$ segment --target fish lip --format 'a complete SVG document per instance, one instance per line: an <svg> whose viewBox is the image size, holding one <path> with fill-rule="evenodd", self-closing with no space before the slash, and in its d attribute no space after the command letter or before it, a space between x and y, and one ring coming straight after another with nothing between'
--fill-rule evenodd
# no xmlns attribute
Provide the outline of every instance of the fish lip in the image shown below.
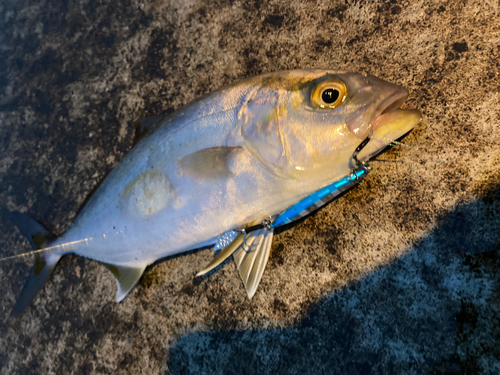
<svg viewBox="0 0 500 375"><path fill-rule="evenodd" d="M386 113L391 112L401 107L401 106L406 100L408 96L406 92L396 92L388 98L381 103L381 107L384 108L381 113L381 114L385 114Z"/></svg>
<svg viewBox="0 0 500 375"><path fill-rule="evenodd" d="M401 88L385 99L381 102L372 123L372 130L375 131L381 126L382 122L378 121L382 115L395 111L401 107L406 100L408 96L408 92L405 88Z"/></svg>
<svg viewBox="0 0 500 375"><path fill-rule="evenodd" d="M376 131L380 116L396 110L405 102L408 95L408 90L401 86L386 82L370 75L369 83L373 86L371 90L373 97L369 103L363 107L363 111L357 110L346 117L346 125L354 136L360 139L364 139L369 136L371 131Z"/></svg>

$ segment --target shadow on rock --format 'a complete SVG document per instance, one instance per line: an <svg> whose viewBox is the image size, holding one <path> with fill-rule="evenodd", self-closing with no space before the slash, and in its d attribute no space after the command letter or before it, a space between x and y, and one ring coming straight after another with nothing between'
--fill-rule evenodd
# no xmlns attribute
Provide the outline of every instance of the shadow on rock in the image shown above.
<svg viewBox="0 0 500 375"><path fill-rule="evenodd" d="M392 263L331 296L310 311L306 318L296 327L262 330L203 332L183 336L170 350L168 371L173 374L305 374L436 373L500 373L500 346L497 341L500 336L500 187L496 186L474 202L460 205L441 219L435 229L413 246L412 250Z"/></svg>

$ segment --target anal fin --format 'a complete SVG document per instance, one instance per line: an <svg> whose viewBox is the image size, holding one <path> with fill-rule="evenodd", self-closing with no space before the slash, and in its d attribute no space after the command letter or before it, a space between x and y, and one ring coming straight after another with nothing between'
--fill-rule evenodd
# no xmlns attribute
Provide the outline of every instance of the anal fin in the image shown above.
<svg viewBox="0 0 500 375"><path fill-rule="evenodd" d="M116 280L118 289L117 292L116 301L121 302L134 288L138 282L142 275L146 267L145 266L135 267L130 267L105 263L101 263L113 274Z"/></svg>

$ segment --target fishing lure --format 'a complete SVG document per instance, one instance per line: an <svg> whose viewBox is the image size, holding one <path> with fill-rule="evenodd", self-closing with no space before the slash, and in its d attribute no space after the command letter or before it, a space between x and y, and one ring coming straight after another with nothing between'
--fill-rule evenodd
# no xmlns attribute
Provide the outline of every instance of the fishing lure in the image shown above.
<svg viewBox="0 0 500 375"><path fill-rule="evenodd" d="M230 256L233 255L241 278L245 286L249 298L253 297L264 271L270 252L274 228L294 222L306 216L322 207L339 195L361 181L370 170L367 162L360 162L357 156L370 140L371 136L365 139L355 150L352 157L356 164L357 168L344 178L326 186L296 203L278 215L265 219L259 224L244 228L232 230L220 236L214 248L221 251L208 266L196 275L202 276L219 265ZM247 235L256 232L251 238L252 245L247 244Z"/></svg>

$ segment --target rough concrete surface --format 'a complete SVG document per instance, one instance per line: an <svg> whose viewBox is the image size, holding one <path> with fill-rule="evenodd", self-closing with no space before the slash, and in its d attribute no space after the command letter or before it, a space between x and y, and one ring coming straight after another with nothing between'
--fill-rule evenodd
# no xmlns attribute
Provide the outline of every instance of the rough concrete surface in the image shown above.
<svg viewBox="0 0 500 375"><path fill-rule="evenodd" d="M172 111L207 92L243 77L284 69L316 67L368 72L410 89L409 103L423 110L426 119L404 142L413 148L397 147L384 154L363 183L324 209L275 237L271 257L256 296L249 301L232 262L227 262L208 277L198 281L193 276L214 257L210 249L172 258L150 268L129 298L122 305L114 302L116 286L112 276L99 263L74 256L64 257L43 290L19 318L8 317L34 258L26 257L0 263L0 374L253 374L358 374L381 373L489 374L500 373L500 6L498 1L375 0L371 1L209 1L187 0L157 1L51 1L3 0L0 6L0 208L26 212L55 233L61 233L72 221L86 196L132 146L135 130L133 121L143 116ZM1 257L28 252L29 246L3 213L0 224Z"/></svg>

